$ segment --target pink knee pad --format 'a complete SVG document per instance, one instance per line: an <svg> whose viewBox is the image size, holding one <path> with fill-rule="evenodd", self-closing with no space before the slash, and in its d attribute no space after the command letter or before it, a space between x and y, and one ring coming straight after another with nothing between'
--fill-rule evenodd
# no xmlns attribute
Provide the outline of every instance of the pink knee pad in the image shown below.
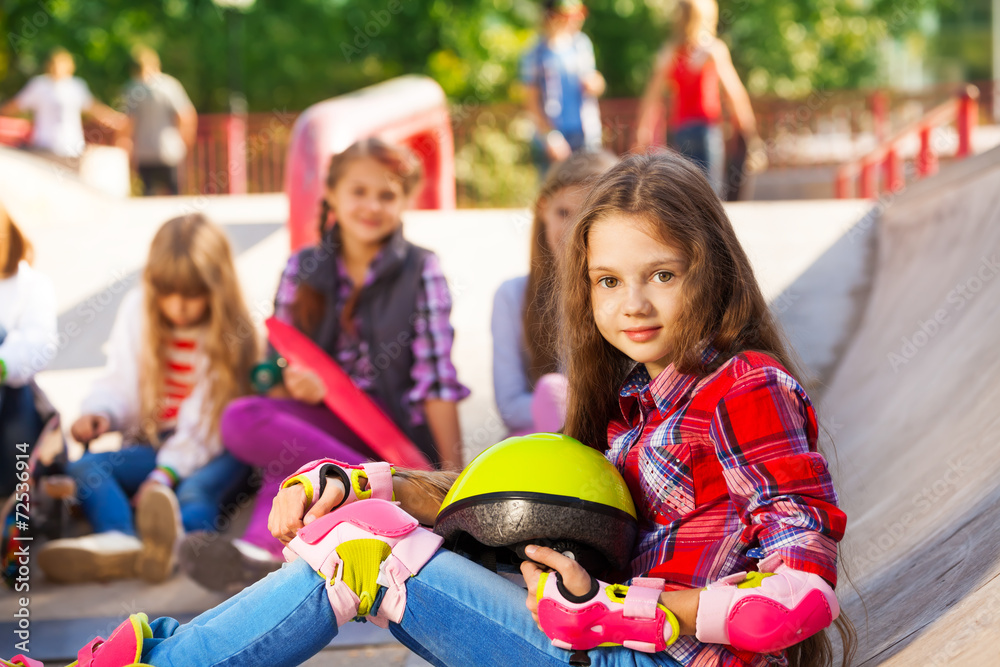
<svg viewBox="0 0 1000 667"><path fill-rule="evenodd" d="M758 653L774 653L793 645L828 627L839 616L839 606L835 593L819 575L795 570L781 563L773 573L766 572L736 573L713 583L700 594L695 635L700 642L723 644Z"/></svg>
<svg viewBox="0 0 1000 667"><path fill-rule="evenodd" d="M665 586L662 579L635 579L632 586L609 584L594 579L591 591L582 597L573 596L562 587L561 577L542 573L538 586L538 616L540 625L554 646L570 650L585 650L604 645L620 645L635 650L646 652L661 651L678 639L679 629L677 619L671 611L659 603L659 596Z"/></svg>
<svg viewBox="0 0 1000 667"><path fill-rule="evenodd" d="M297 536L285 547L284 554L289 563L300 557L327 580L327 592L339 626L357 617L361 597L343 581L345 562L338 551L338 547L348 542L359 540L375 540L383 542L391 549L391 554L379 563L371 563L371 575L377 584L386 589L376 615L369 618L380 627L387 627L389 622L400 622L405 607L407 579L416 574L440 547L443 538L419 526L418 521L391 502L378 499L369 499L342 507L318 519L299 531Z"/></svg>
<svg viewBox="0 0 1000 667"><path fill-rule="evenodd" d="M328 477L336 477L342 480L347 495L338 507L369 498L376 498L393 501L392 473L394 472L390 464L383 462L371 462L355 466L331 459L320 459L307 464L283 481L281 488L286 488L301 483L307 494L307 511L318 501L325 489Z"/></svg>

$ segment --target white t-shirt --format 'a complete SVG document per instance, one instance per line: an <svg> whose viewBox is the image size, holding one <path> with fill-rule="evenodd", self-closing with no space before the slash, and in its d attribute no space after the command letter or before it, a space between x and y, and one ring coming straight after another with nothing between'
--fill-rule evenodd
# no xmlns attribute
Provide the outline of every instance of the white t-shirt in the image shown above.
<svg viewBox="0 0 1000 667"><path fill-rule="evenodd" d="M15 275L0 280L0 327L5 333L5 338L0 345L0 359L4 360L7 370L6 384L13 386L22 386L30 382L36 373L44 369L56 351L57 310L54 288L49 278L22 261Z"/></svg>
<svg viewBox="0 0 1000 667"><path fill-rule="evenodd" d="M34 115L34 125L31 143L33 147L43 149L64 157L79 157L83 152L85 144L81 118L81 114L93 105L94 99L83 79L73 77L54 80L48 74L33 77L16 97L17 104L23 109L32 111Z"/></svg>
<svg viewBox="0 0 1000 667"><path fill-rule="evenodd" d="M133 138L135 157L139 165L159 165L176 166L184 159L187 149L178 128L177 117L193 111L194 107L179 81L166 74L158 73L147 81L135 80L130 83L125 92L125 102L128 113L134 124Z"/></svg>

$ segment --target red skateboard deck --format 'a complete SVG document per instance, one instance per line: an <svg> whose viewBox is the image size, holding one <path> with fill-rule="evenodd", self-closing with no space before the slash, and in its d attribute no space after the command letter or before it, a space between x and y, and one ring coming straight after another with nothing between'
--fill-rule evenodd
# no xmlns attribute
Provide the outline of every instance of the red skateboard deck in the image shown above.
<svg viewBox="0 0 1000 667"><path fill-rule="evenodd" d="M348 375L317 345L299 330L272 317L266 321L270 342L278 353L294 364L310 369L318 375L328 389L323 402L372 448L384 461L407 467L428 470L432 466L426 457L391 420L371 398L355 385Z"/></svg>

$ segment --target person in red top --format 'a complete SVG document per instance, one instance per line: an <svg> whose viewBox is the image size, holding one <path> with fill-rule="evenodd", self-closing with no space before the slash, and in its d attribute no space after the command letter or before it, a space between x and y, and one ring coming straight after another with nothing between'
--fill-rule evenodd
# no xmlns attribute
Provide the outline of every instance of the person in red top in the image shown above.
<svg viewBox="0 0 1000 667"><path fill-rule="evenodd" d="M660 118L662 97L669 93L670 104L667 122L667 145L693 160L701 167L718 194L724 193L723 172L724 148L720 125L724 101L731 112L734 125L752 151L759 154L761 146L749 97L733 65L728 47L715 35L719 8L714 0L681 0L678 4L672 39L660 50L640 104L636 137L637 150L641 151L658 142L655 133Z"/></svg>
<svg viewBox="0 0 1000 667"><path fill-rule="evenodd" d="M699 169L673 152L628 156L598 179L568 236L560 264L561 314L569 384L566 434L605 453L629 485L640 528L626 570L598 581L567 553L527 544L521 569L526 589L455 552L437 548L441 540L415 524L432 525L453 473L394 470L386 463L354 466L325 459L308 464L283 483L268 520L272 533L286 544L290 564L187 624L135 615L121 627L126 637L145 637L135 655L146 665L299 664L324 648L348 620L379 622L414 652L436 665L559 665L697 667L829 666L833 651L824 631L835 619L844 638L843 665L850 664L854 634L839 612L836 594L838 544L846 527L825 458L817 451L817 417L722 204ZM427 481L438 481L436 496Z"/></svg>

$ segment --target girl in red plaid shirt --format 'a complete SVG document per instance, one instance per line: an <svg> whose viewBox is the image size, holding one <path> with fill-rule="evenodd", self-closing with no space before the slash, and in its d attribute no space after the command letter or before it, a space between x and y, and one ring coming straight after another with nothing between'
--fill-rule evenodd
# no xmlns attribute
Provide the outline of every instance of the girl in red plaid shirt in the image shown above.
<svg viewBox="0 0 1000 667"><path fill-rule="evenodd" d="M392 470L386 463L358 467L323 459L306 466L284 483L271 511L269 528L298 559L188 624L136 615L123 624L118 642L145 636L128 654L150 665L197 664L295 665L325 647L343 623L361 616L386 625L401 642L435 665L754 666L832 664L832 649L824 630L837 618L848 665L856 639L841 616L835 592L837 547L845 528L825 459L817 452L817 421L811 402L793 372L789 354L721 204L697 166L672 153L628 157L601 177L589 195L562 257L563 325L567 335L569 392L566 433L605 452L630 487L639 518L639 534L627 571L608 578L631 585L598 582L574 560L548 548L529 544L521 569L528 591L456 553L437 549L440 540L415 524L432 525L453 474ZM378 558L350 555L374 543ZM94 662L95 667L121 667L119 662ZM410 515L402 519L389 497Z"/></svg>
<svg viewBox="0 0 1000 667"><path fill-rule="evenodd" d="M750 264L717 197L691 163L670 153L629 157L603 177L590 194L562 257L563 316L568 348L569 404L565 433L601 449L625 476L639 513L639 535L628 575L666 580L660 601L678 617L680 637L664 651L683 665L830 664L833 648L822 631L782 651L766 654L737 649L711 631L704 587L742 572L789 571L816 576L832 589L837 579L837 545L844 535L846 517L839 507L825 458L817 450L817 419L811 402L799 381L779 327L759 289ZM561 572L569 590L585 591L591 579L579 566L551 552L533 558ZM845 617L837 621L848 660L856 639ZM525 565L530 592L537 567Z"/></svg>

